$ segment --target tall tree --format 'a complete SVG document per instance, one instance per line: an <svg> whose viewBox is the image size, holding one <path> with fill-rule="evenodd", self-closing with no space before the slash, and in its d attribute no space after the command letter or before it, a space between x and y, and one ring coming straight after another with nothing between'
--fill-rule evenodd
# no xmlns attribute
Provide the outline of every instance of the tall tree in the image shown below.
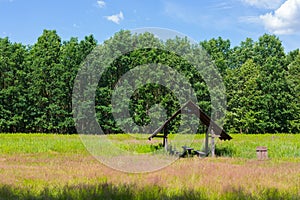
<svg viewBox="0 0 300 200"><path fill-rule="evenodd" d="M49 132L50 130L54 130L58 131L58 125L60 113L59 103L58 100L64 91L59 86L63 84L61 79L63 71L63 67L60 63L61 38L57 35L56 31L44 30L43 34L38 39L37 43L35 43L30 51L28 61L31 71L28 75L28 80L30 80L30 85L28 89L28 113L30 114L27 128L38 132Z"/></svg>
<svg viewBox="0 0 300 200"><path fill-rule="evenodd" d="M255 45L255 55L254 60L257 65L261 66L261 74L259 78L259 87L262 92L262 96L264 100L263 106L261 109L264 115L263 118L264 126L261 126L261 132L288 132L288 122L291 117L292 110L289 105L292 99L286 78L287 70L287 65L286 58L282 44L278 37L273 35L269 35L265 34L259 38L259 41Z"/></svg>
<svg viewBox="0 0 300 200"><path fill-rule="evenodd" d="M24 112L26 105L26 100L23 92L26 87L25 75L26 73L25 64L24 60L26 56L26 49L23 45L15 43L13 44L7 39L9 38L0 39L0 98L0 131L4 131L13 132L22 131L25 125L24 116L26 113Z"/></svg>
<svg viewBox="0 0 300 200"><path fill-rule="evenodd" d="M88 55L96 46L97 42L92 35L86 37L81 41L79 43L77 38L72 38L68 41L63 42L62 47L61 45L60 61L63 71L61 75L59 80L60 84L59 89L60 87L61 94L58 95L59 99L57 99L56 103L60 108L60 114L59 131L65 133L73 133L76 131L72 113L72 96L74 81L78 71L80 65L85 59Z"/></svg>
<svg viewBox="0 0 300 200"><path fill-rule="evenodd" d="M288 82L291 92L293 100L290 103L290 107L295 111L291 113L292 117L292 118L289 122L289 131L296 133L299 133L300 129L300 51L298 50L297 49L298 53L294 60L288 67L288 73L287 78Z"/></svg>
<svg viewBox="0 0 300 200"><path fill-rule="evenodd" d="M261 113L260 109L262 100L261 93L258 86L258 79L260 75L260 68L252 61L254 60L248 59L242 66L238 68L228 70L225 80L227 88L228 104L228 110L226 118L226 127L233 132L246 133L257 133L260 129L260 119Z"/></svg>

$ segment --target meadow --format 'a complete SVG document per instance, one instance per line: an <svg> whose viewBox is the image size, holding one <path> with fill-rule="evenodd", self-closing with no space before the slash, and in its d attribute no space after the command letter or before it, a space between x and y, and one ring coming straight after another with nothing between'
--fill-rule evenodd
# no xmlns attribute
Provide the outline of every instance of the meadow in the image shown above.
<svg viewBox="0 0 300 200"><path fill-rule="evenodd" d="M38 134L0 134L0 199L300 199L300 134L276 134L250 135L240 134L232 135L233 141L217 141L216 158L203 158L193 157L180 159L160 170L147 173L126 173L112 169L102 164L89 153L78 135ZM140 153L149 153L160 148L161 139L156 139L150 142L142 134L135 137L126 133L107 136L117 146L125 150ZM171 135L169 141L180 150L180 145L188 145L198 149L202 149L204 135ZM262 161L256 160L256 146L267 146L269 159Z"/></svg>

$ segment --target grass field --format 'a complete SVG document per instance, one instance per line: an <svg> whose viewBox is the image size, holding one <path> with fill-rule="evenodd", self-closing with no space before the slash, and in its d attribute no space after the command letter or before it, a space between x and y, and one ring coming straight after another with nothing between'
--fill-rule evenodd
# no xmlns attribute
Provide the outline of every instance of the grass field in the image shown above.
<svg viewBox="0 0 300 200"><path fill-rule="evenodd" d="M222 156L215 158L183 158L158 171L140 174L126 173L114 170L102 164L88 152L78 135L14 134L0 134L0 199L300 199L300 135L279 134L273 135L269 134L261 135L232 135L233 140L224 142L217 141L217 153ZM142 136L134 138L129 135L110 135L109 139L117 146L122 149L138 153L146 153L155 150L159 145L160 140L148 141ZM174 145L189 145L197 149L201 149L203 145L203 135L197 135L193 137L189 135L182 135L178 136L172 135L169 141ZM268 146L269 160L257 161L255 150L257 146Z"/></svg>

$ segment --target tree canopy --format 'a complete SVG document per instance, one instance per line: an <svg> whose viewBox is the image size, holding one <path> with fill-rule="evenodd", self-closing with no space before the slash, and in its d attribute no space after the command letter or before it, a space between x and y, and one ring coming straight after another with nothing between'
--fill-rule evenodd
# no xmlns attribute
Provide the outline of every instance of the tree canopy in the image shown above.
<svg viewBox="0 0 300 200"><path fill-rule="evenodd" d="M135 68L150 63L168 66L186 77L194 91L198 100L197 104L208 114L214 114L212 111L216 105L211 105L212 97L209 88L203 77L208 69L200 71L191 64L189 60L203 61L203 54L189 54L189 52L200 52L205 49L221 76L226 89L227 111L225 116L218 116L219 120L223 122L225 130L234 133L300 133L300 53L299 48L286 54L279 38L274 35L263 34L257 41L247 38L237 46L232 47L230 41L221 37L192 44L185 38L176 38L165 41L160 40L150 33L146 33L138 35L122 30L99 46L92 34L79 41L76 37L64 42L54 30L44 30L43 34L37 39L36 43L30 46L12 42L7 38L0 38L0 132L34 132L57 133L76 133L75 125L87 116L79 114L74 120L72 106L72 95L74 82L81 65L96 47L102 52L103 60L114 55L119 55L119 51L125 52L114 60L101 63L108 65L97 85L95 97L95 109L97 121L105 133L122 133L121 125L129 122L124 121L118 122L114 119L111 99L116 85L122 76ZM180 107L178 98L168 87L176 87L172 81L166 81L165 86L157 84L147 84L133 92L129 100L129 113L135 123L139 125L149 125L156 120L155 124L163 123L166 117L170 116ZM157 76L176 77L173 73L163 74L160 70L154 70L148 73L153 77ZM181 122L180 116L169 125L169 130L176 132ZM188 52L186 59L175 53L176 51ZM148 46L157 48L143 48L132 51L131 47ZM195 127L184 127L183 132L188 132ZM86 109L91 108L91 102L86 102ZM204 130L201 124L197 127L199 132ZM166 116L154 116L160 114L163 109ZM178 91L189 91L185 88L177 88ZM131 81L146 81L137 79Z"/></svg>

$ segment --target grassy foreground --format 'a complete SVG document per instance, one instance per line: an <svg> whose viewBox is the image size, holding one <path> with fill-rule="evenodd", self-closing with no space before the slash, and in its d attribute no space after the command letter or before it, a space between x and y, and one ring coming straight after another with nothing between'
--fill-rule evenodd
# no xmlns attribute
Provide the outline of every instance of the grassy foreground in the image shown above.
<svg viewBox="0 0 300 200"><path fill-rule="evenodd" d="M275 135L233 135L233 141L217 142L217 152L225 157L199 159L195 157L181 159L161 170L152 173L136 174L130 174L116 171L105 166L91 156L82 143L78 135L12 134L0 134L0 199L300 199L300 135L279 134ZM134 140L128 135L111 135L110 139L115 141L123 149L139 152L150 152L156 147L160 140L150 142L141 137ZM188 140L188 134L183 136L170 138L171 143L180 140L177 145L188 144L196 148L201 148L204 135L198 135ZM267 146L270 159L266 161L256 161L255 146Z"/></svg>

